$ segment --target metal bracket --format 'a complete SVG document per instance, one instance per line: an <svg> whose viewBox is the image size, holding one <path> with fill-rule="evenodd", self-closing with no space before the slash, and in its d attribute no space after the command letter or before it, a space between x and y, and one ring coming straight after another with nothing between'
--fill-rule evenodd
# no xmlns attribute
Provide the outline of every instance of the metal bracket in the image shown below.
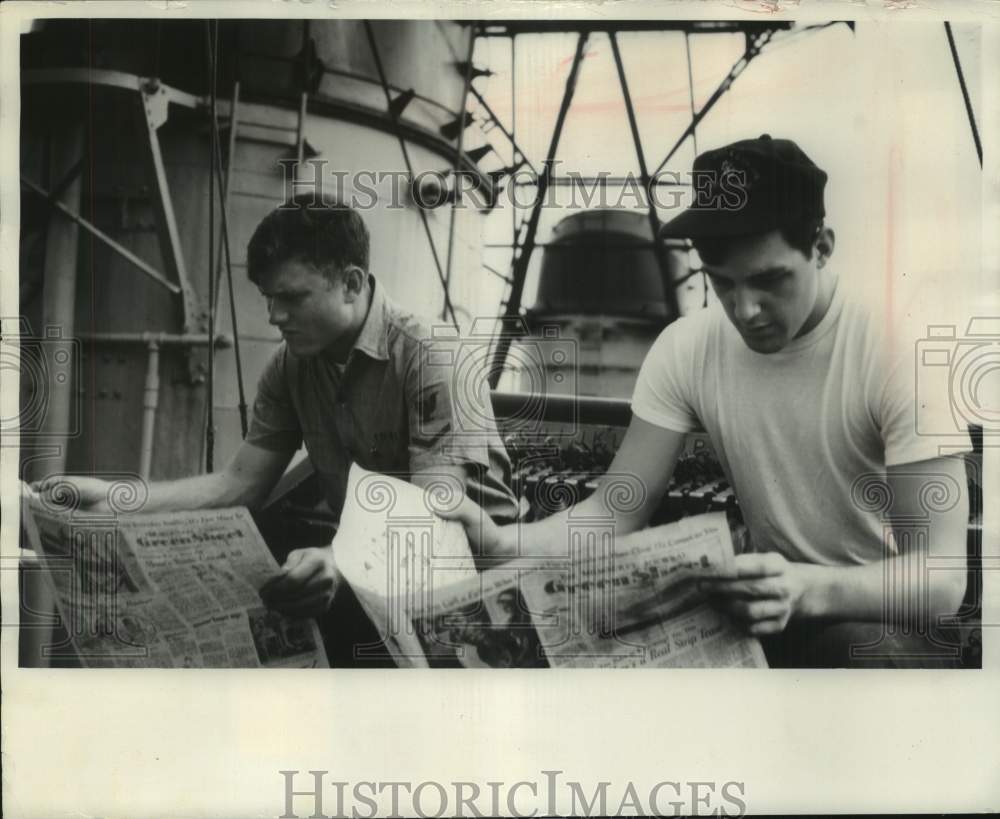
<svg viewBox="0 0 1000 819"><path fill-rule="evenodd" d="M157 131L167 121L170 98L165 88L155 79L148 79L139 85L142 124L147 134L145 158L149 177L155 189L153 200L156 211L160 246L166 268L172 272L180 288L183 318L183 333L188 334L205 332L207 325L207 310L200 303L189 278L184 258ZM204 383L206 369L205 354L192 348L188 352L188 367L191 384Z"/></svg>
<svg viewBox="0 0 1000 819"><path fill-rule="evenodd" d="M153 77L140 83L140 91L148 120L156 130L168 120L168 106L170 101L165 88Z"/></svg>

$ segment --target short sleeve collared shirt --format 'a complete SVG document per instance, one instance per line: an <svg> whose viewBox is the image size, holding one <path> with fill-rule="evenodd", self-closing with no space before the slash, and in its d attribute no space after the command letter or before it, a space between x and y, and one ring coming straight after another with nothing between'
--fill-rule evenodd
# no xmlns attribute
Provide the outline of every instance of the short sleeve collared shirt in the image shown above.
<svg viewBox="0 0 1000 819"><path fill-rule="evenodd" d="M451 339L436 339L429 323L401 310L387 298L381 286L371 276L372 296L368 315L345 364L338 364L327 356L297 357L282 343L268 363L260 379L247 441L271 451L294 452L304 442L330 508L338 516L343 506L349 467L353 461L366 469L407 479L415 472L446 465L467 466L466 493L500 523L516 519L518 506L510 487L510 461L498 434L484 378L463 378L458 362L464 351Z"/></svg>

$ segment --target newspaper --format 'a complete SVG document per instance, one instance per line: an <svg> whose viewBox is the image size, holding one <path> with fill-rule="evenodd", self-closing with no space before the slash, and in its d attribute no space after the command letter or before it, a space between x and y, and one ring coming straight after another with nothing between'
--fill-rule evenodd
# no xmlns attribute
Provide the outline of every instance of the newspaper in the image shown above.
<svg viewBox="0 0 1000 819"><path fill-rule="evenodd" d="M428 665L413 618L431 606L433 595L450 586L477 582L479 576L462 524L440 518L435 512L442 493L456 500L461 499L463 488L442 480L438 485L422 488L390 476L367 471L354 463L350 470L345 502L333 547L336 564L380 634L384 645L399 667L424 667ZM354 649L363 656L367 650L381 652L381 646L358 646Z"/></svg>
<svg viewBox="0 0 1000 819"><path fill-rule="evenodd" d="M696 586L699 579L733 574L734 550L726 514L712 512L615 539L606 527L581 525L564 560L520 558L478 574L461 525L436 517L423 489L354 467L351 472L341 526L333 545L337 566L354 590L398 665L408 667L767 667L759 641L747 635L723 613L709 605Z"/></svg>
<svg viewBox="0 0 1000 819"><path fill-rule="evenodd" d="M612 550L595 551L571 562L568 571L532 574L523 584L528 605L559 624L543 629L547 655L552 666L613 667L651 666L656 667L767 667L758 639L750 637L724 614L708 604L696 586L698 579L733 575L734 552L726 513L718 512L692 517L620 538Z"/></svg>
<svg viewBox="0 0 1000 819"><path fill-rule="evenodd" d="M657 667L767 667L762 646L722 612L711 606L697 588L697 581L707 577L732 575L734 554L726 514L712 512L615 539L597 530L583 537L563 561L518 559L484 573L480 580L448 588L436 597L431 613L417 624L430 666L618 668Z"/></svg>
<svg viewBox="0 0 1000 819"><path fill-rule="evenodd" d="M315 621L291 618L264 608L257 590L280 570L245 508L107 517L51 510L29 494L25 497L23 521L32 548L40 557L74 653L84 667L124 667L291 668L328 667L321 637Z"/></svg>

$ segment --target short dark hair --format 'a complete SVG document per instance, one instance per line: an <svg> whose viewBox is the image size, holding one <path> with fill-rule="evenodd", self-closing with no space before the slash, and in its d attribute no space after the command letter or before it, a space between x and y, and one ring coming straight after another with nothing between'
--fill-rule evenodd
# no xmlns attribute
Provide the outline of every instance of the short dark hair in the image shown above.
<svg viewBox="0 0 1000 819"><path fill-rule="evenodd" d="M789 246L800 251L807 259L811 258L814 243L824 224L823 219L805 219L783 223L776 228ZM721 264L735 245L752 237L748 236L710 236L692 238L692 244L703 262L709 264Z"/></svg>
<svg viewBox="0 0 1000 819"><path fill-rule="evenodd" d="M329 278L351 264L368 271L370 239L366 225L360 215L349 207L339 203L314 202L313 195L302 195L291 200L275 209L261 221L250 240L247 255L248 276L252 282L258 283L261 277L276 266L289 261L308 262Z"/></svg>

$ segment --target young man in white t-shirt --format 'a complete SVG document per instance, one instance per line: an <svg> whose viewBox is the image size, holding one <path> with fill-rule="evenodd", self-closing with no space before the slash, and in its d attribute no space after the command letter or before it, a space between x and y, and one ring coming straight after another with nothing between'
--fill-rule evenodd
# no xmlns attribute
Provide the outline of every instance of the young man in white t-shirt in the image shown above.
<svg viewBox="0 0 1000 819"><path fill-rule="evenodd" d="M645 488L644 502L635 509L619 510L604 486L575 508L533 524L495 527L469 504L459 513L474 543L494 554L565 554L568 516L613 515L617 534L626 534L647 525L667 486L688 431L706 430L737 496L750 532L752 548L736 558L737 576L706 584L705 591L764 642L773 666L950 666L957 662L958 648L942 636L941 621L957 611L964 595L968 503L963 458L939 456L939 441L917 434L915 420L914 361L905 349L895 349L863 306L846 301L829 264L836 243L833 231L823 223L826 175L793 142L764 136L703 153L694 162L694 204L663 229L666 236L692 239L720 303L669 325L647 353L633 396L633 419L608 473L630 475ZM940 406L921 406L929 416L947 412L947 396L940 396Z"/></svg>

